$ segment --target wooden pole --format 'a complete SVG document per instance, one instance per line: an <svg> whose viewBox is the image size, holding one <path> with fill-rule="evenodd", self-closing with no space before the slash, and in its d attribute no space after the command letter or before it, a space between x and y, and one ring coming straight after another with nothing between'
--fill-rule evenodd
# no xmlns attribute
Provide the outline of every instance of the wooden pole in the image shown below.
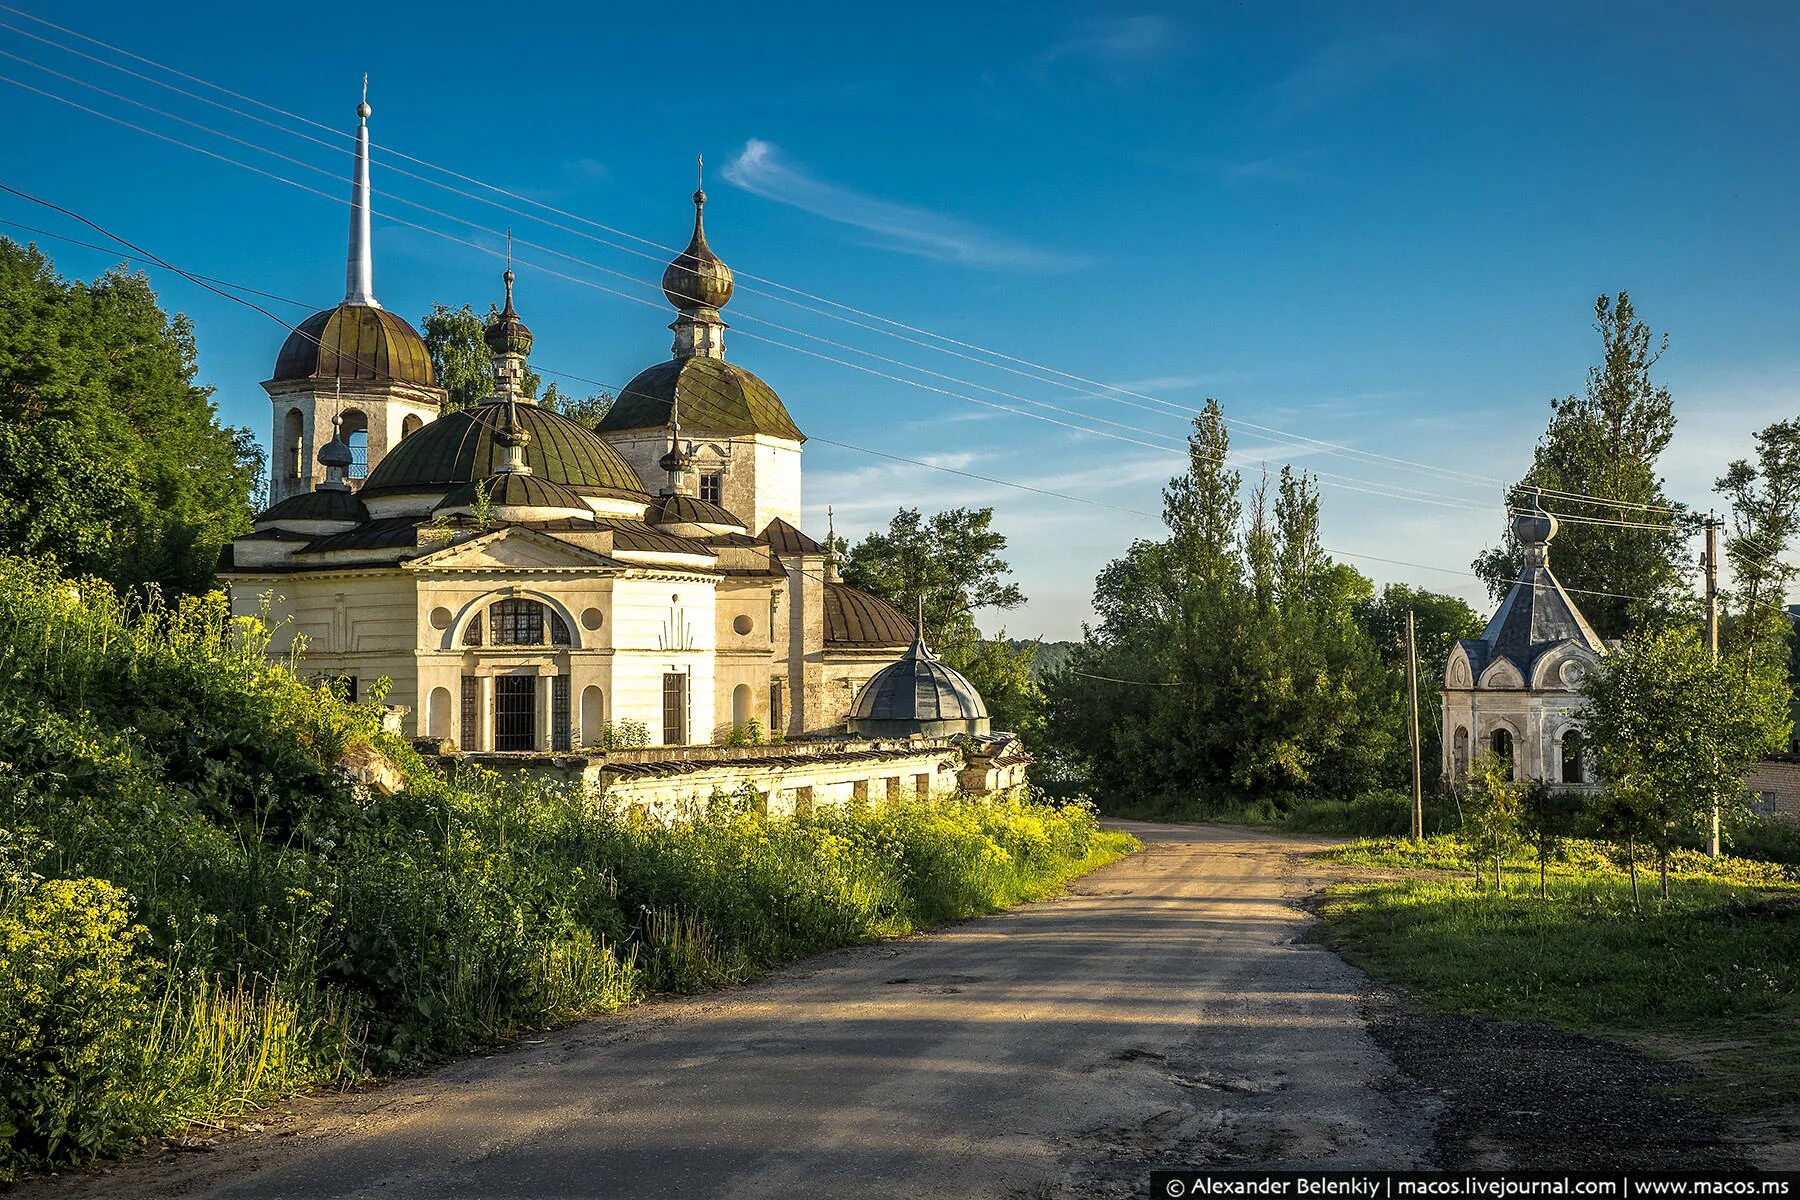
<svg viewBox="0 0 1800 1200"><path fill-rule="evenodd" d="M1706 641L1712 660L1716 663L1719 657L1719 613L1718 590L1719 529L1722 522L1715 514L1709 513L1704 522L1705 542L1704 560L1706 604ZM1721 851L1720 812L1716 799L1711 809L1708 843L1708 853L1717 858Z"/></svg>
<svg viewBox="0 0 1800 1200"><path fill-rule="evenodd" d="M1412 836L1416 841L1423 838L1421 742L1419 722L1417 671L1417 656L1414 613L1409 608L1406 627L1407 645L1407 673L1410 719L1409 723L1412 765Z"/></svg>

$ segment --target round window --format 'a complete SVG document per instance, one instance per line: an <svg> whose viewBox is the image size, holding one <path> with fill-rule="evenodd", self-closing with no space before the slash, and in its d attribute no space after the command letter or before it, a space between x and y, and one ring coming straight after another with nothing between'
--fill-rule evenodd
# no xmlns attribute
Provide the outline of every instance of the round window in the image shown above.
<svg viewBox="0 0 1800 1200"><path fill-rule="evenodd" d="M453 614L448 608L440 606L433 609L430 615L430 621L433 627L441 630L449 627L453 619Z"/></svg>
<svg viewBox="0 0 1800 1200"><path fill-rule="evenodd" d="M751 633L753 628L753 620L747 615L738 615L733 622L733 628L738 635L747 635Z"/></svg>
<svg viewBox="0 0 1800 1200"><path fill-rule="evenodd" d="M585 609L580 618L582 626L589 630L596 630L601 626L603 619L601 611L593 606Z"/></svg>

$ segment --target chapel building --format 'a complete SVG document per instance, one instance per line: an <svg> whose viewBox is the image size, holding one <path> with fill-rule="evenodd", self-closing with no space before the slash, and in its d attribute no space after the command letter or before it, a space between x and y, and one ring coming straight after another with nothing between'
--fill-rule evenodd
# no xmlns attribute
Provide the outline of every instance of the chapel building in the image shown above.
<svg viewBox="0 0 1800 1200"><path fill-rule="evenodd" d="M1559 522L1534 499L1531 508L1513 514L1512 531L1523 552L1522 570L1479 638L1459 640L1448 657L1443 688L1442 742L1444 779L1460 788L1473 772L1476 757L1485 752L1511 763L1511 776L1586 790L1596 783L1580 730L1581 683L1609 651L1550 568L1549 547Z"/></svg>
<svg viewBox="0 0 1800 1200"><path fill-rule="evenodd" d="M733 275L705 240L703 191L695 191L692 241L665 269L662 289L675 310L673 354L629 382L596 429L540 406L520 386L534 339L515 308L513 271L504 273L504 306L484 331L497 366L491 399L451 411L419 332L375 300L370 229L368 104L359 105L345 300L301 322L282 346L265 389L272 402L271 506L224 553L221 568L239 615L262 615L276 633L272 654L301 649L304 669L362 686L390 679L387 703L407 709L408 732L468 752L563 751L598 745L624 721L643 725L653 745L704 745L753 720L783 736L842 732L860 688L915 645L914 625L884 601L841 582L828 549L801 530L803 435L774 389L725 357L723 309L732 295Z"/></svg>

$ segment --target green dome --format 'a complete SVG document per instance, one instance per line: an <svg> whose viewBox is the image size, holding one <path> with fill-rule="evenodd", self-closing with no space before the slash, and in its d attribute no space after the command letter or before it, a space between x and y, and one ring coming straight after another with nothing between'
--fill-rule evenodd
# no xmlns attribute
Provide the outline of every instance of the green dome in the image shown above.
<svg viewBox="0 0 1800 1200"><path fill-rule="evenodd" d="M366 521L369 515L363 503L352 492L327 489L297 493L281 501L253 518L253 525L284 521L336 521L358 523Z"/></svg>
<svg viewBox="0 0 1800 1200"><path fill-rule="evenodd" d="M507 463L508 449L495 434L507 421L505 401L491 401L452 412L407 436L372 469L358 494L365 497L452 489L491 476ZM529 438L523 452L526 464L536 478L566 487L585 496L611 496L648 502L646 489L622 456L583 424L533 404L516 404L516 421Z"/></svg>
<svg viewBox="0 0 1800 1200"><path fill-rule="evenodd" d="M338 379L348 382L382 383L397 382L433 387L437 386L430 355L421 337L405 319L389 311L361 304L346 303L310 316L293 330L280 349L271 382Z"/></svg>
<svg viewBox="0 0 1800 1200"><path fill-rule="evenodd" d="M774 390L754 374L718 358L697 355L664 362L641 372L623 388L597 427L601 433L667 427L677 403L682 430L697 434L730 436L759 433L799 441L806 440Z"/></svg>

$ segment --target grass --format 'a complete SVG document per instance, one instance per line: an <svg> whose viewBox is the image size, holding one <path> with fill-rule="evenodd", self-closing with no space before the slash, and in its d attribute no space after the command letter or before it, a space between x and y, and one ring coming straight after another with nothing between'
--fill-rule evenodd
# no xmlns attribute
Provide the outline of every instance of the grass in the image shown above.
<svg viewBox="0 0 1800 1200"><path fill-rule="evenodd" d="M1800 1077L1791 1052L1800 1046L1800 886L1790 869L1766 863L1681 853L1672 864L1671 898L1656 900L1653 879L1645 878L1641 906L1634 906L1629 878L1608 846L1578 841L1547 872L1548 899L1539 898L1536 862L1516 858L1506 865L1501 889L1477 884L1453 839L1357 841L1316 855L1347 867L1406 873L1401 877L1341 884L1330 889L1321 909L1334 944L1352 961L1439 1009L1511 1021L1542 1021L1579 1033L1624 1038L1661 1053L1702 1042L1725 1050L1701 1062L1721 1096L1800 1101Z"/></svg>
<svg viewBox="0 0 1800 1200"><path fill-rule="evenodd" d="M988 798L830 810L797 820L762 818L740 797L719 797L698 819L665 828L619 813L601 797L472 769L439 771L382 728L377 704L356 704L268 658L268 629L230 614L223 597L125 603L95 583L73 587L45 566L0 558L0 1186L24 1170L88 1161L197 1121L242 1112L302 1087L346 1083L470 1049L521 1030L620 1008L657 991L692 991L731 982L820 950L909 932L1036 898L1136 845L1128 836L1100 830L1090 805L1055 806ZM372 794L333 769L350 747L386 755L406 781L397 795Z"/></svg>

